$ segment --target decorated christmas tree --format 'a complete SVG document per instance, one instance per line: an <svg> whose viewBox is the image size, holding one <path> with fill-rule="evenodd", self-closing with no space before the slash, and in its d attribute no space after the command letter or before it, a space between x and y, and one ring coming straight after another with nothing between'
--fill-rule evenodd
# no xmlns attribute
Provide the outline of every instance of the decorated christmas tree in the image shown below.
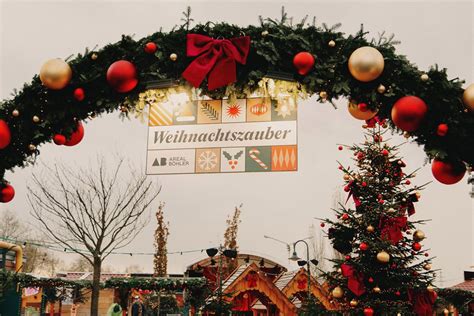
<svg viewBox="0 0 474 316"><path fill-rule="evenodd" d="M426 235L415 227L425 221L411 221L409 217L415 213L414 203L420 198L419 190L423 187L411 185L411 179L415 176L414 172L405 174L405 162L397 156L398 146L393 147L383 142L380 127L370 129L363 144L346 147L353 152L356 166L354 170L349 167L339 166L345 182L344 190L348 195L346 203L335 210L337 217L336 221L327 219L321 223L321 227L327 227L327 235L335 249L344 255L343 259L332 260L334 264L334 271L325 275L330 286L332 296L341 310L352 315L403 315L432 316L432 306L436 297L436 293L431 285L435 275L431 268L431 259L421 243ZM353 200L354 207L347 207L349 200ZM344 146L339 146L339 150L343 150Z"/></svg>

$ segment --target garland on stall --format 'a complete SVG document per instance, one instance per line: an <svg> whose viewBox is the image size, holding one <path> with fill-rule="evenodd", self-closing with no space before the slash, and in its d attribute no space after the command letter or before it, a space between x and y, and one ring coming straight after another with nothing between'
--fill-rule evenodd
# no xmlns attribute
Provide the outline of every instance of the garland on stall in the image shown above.
<svg viewBox="0 0 474 316"><path fill-rule="evenodd" d="M207 22L190 28L190 10L185 13L185 23L169 32L160 31L138 40L126 35L118 42L93 51L88 50L64 61L56 59L46 62L37 75L10 99L0 103L0 182L0 201L7 202L13 198L14 190L4 179L5 171L33 163L39 152L39 145L53 140L58 145L74 146L81 141L85 131L81 122L118 109L126 116L131 111L144 111L143 100L139 95L149 88L164 87L163 82L180 85L190 84L199 89L198 93L212 98L241 97L258 90L268 90L269 78L293 80L300 94L317 95L320 101L332 103L336 99L343 97L351 101L349 109L354 117L368 121L388 119L388 123L398 132L403 132L422 146L430 159L434 158L433 173L442 183L453 183L465 173L465 164L471 167L474 163L474 84L464 90L460 79L448 79L446 70L436 66L425 72L420 70L405 57L395 52L393 37L380 36L379 40L367 40L367 33L362 28L357 34L347 36L337 30L338 25L331 27L306 22L306 18L294 25L283 10L281 20L260 19L260 25L243 27L224 23Z"/></svg>

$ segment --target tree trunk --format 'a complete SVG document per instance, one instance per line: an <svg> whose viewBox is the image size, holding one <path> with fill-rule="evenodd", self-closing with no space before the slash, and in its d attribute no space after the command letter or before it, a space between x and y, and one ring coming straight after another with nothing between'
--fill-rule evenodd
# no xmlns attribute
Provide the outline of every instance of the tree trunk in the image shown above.
<svg viewBox="0 0 474 316"><path fill-rule="evenodd" d="M90 315L93 316L99 316L98 310L99 302L100 283L101 267L102 262L101 261L100 257L94 257L93 268L93 280L92 285L91 300L91 304Z"/></svg>

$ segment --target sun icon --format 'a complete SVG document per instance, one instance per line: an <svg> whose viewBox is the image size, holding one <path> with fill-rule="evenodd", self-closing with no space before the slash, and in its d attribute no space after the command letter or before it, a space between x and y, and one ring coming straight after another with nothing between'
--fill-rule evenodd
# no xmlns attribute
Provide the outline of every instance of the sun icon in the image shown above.
<svg viewBox="0 0 474 316"><path fill-rule="evenodd" d="M241 106L238 104L232 104L227 107L226 113L228 117L232 118L236 118L240 115L242 111L241 110Z"/></svg>

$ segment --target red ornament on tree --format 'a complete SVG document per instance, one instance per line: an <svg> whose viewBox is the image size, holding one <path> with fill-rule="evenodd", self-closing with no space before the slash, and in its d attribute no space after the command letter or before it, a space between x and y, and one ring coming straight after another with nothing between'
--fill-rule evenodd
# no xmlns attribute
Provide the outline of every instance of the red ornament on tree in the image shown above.
<svg viewBox="0 0 474 316"><path fill-rule="evenodd" d="M382 151L382 155L384 156L388 156L389 155L389 151L387 149L383 149Z"/></svg>
<svg viewBox="0 0 474 316"><path fill-rule="evenodd" d="M412 249L416 251L422 250L421 249L422 247L420 243L416 242L414 244L413 242Z"/></svg>
<svg viewBox="0 0 474 316"><path fill-rule="evenodd" d="M343 213L345 214L342 214L341 219L343 220L347 220L349 217L347 213Z"/></svg>
<svg viewBox="0 0 474 316"><path fill-rule="evenodd" d="M66 137L64 135L60 134L55 134L53 137L53 142L57 145L64 145L66 142Z"/></svg>
<svg viewBox="0 0 474 316"><path fill-rule="evenodd" d="M451 162L449 161L442 161L435 158L432 163L432 173L435 178L441 183L449 185L454 184L460 181L464 176L466 169L464 164L460 161Z"/></svg>
<svg viewBox="0 0 474 316"><path fill-rule="evenodd" d="M343 150L343 146L338 146L338 150L341 150L339 151Z"/></svg>
<svg viewBox="0 0 474 316"><path fill-rule="evenodd" d="M0 149L4 149L5 148L10 144L11 138L11 133L8 125L4 120L0 120Z"/></svg>
<svg viewBox="0 0 474 316"><path fill-rule="evenodd" d="M134 89L138 83L137 75L135 66L131 62L124 60L119 60L110 65L107 71L107 80L110 86L120 93L125 93L130 91Z"/></svg>
<svg viewBox="0 0 474 316"><path fill-rule="evenodd" d="M84 136L84 129L82 123L79 121L77 124L76 129L67 140L64 144L64 145L69 146L74 146L81 142Z"/></svg>
<svg viewBox="0 0 474 316"><path fill-rule="evenodd" d="M374 281L374 280L371 276L368 280L369 283L373 283Z"/></svg>
<svg viewBox="0 0 474 316"><path fill-rule="evenodd" d="M362 242L359 247L360 250L362 251L366 251L368 248L368 244L367 244L364 242Z"/></svg>
<svg viewBox="0 0 474 316"><path fill-rule="evenodd" d="M315 59L313 55L308 52L300 52L294 56L293 63L295 67L300 75L305 75L310 72L310 71L314 65L315 61Z"/></svg>
<svg viewBox="0 0 474 316"><path fill-rule="evenodd" d="M81 88L76 88L73 93L74 97L77 101L83 101L85 97L85 93L83 89Z"/></svg>
<svg viewBox="0 0 474 316"><path fill-rule="evenodd" d="M392 120L397 127L404 131L411 132L417 130L421 123L427 111L427 106L425 102L421 99L415 96L406 96L401 98L393 105L391 113Z"/></svg>
<svg viewBox="0 0 474 316"><path fill-rule="evenodd" d="M437 135L442 137L446 135L448 131L448 125L443 123L441 124L439 124L437 128Z"/></svg>
<svg viewBox="0 0 474 316"><path fill-rule="evenodd" d="M147 42L149 43L146 43L144 47L144 51L149 54L154 54L157 50L157 46L156 44L152 42Z"/></svg>
<svg viewBox="0 0 474 316"><path fill-rule="evenodd" d="M8 184L4 184L0 191L0 202L4 203L8 203L9 202L13 199L15 195L15 191L13 187L12 186Z"/></svg>
<svg viewBox="0 0 474 316"><path fill-rule="evenodd" d="M325 227L325 223L323 221L321 224L320 222L320 227L324 228Z"/></svg>
<svg viewBox="0 0 474 316"><path fill-rule="evenodd" d="M373 309L369 307L370 308L365 308L363 312L364 312L364 316L372 316L374 315L374 311Z"/></svg>

